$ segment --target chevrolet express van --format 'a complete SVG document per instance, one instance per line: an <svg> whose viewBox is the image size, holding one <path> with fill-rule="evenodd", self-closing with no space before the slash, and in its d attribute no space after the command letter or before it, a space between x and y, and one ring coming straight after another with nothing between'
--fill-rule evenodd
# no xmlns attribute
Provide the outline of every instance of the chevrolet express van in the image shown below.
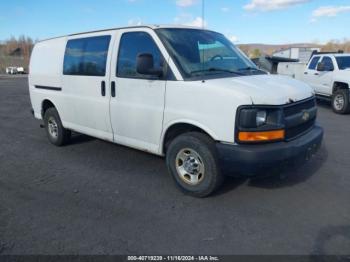
<svg viewBox="0 0 350 262"><path fill-rule="evenodd" d="M316 152L322 140L324 130L316 124L317 111L314 92L308 85L287 77L270 75L258 69L245 55L220 33L203 29L173 26L137 26L69 35L39 42L34 47L30 63L29 88L34 117L43 121L49 141L56 146L61 146L69 142L72 130L77 132L165 157L168 169L179 187L186 193L199 197L207 196L218 188L226 174L252 176L262 171L268 173L270 169L288 162L303 162Z"/></svg>

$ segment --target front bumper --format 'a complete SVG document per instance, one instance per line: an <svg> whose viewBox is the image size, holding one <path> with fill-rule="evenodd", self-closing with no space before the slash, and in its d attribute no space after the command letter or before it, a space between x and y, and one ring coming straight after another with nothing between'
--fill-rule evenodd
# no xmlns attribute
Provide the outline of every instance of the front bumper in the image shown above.
<svg viewBox="0 0 350 262"><path fill-rule="evenodd" d="M217 148L219 156L220 165L224 174L235 176L253 176L261 174L266 174L268 170L279 168L290 165L301 165L311 158L311 156L317 152L322 142L323 136L323 129L316 125L307 133L289 142L280 142L267 144L253 145L230 145L221 143L217 143Z"/></svg>

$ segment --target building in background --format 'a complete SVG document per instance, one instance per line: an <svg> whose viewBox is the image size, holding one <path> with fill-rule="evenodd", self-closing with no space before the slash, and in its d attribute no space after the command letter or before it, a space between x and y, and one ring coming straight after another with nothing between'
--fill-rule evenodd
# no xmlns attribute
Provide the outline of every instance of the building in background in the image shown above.
<svg viewBox="0 0 350 262"><path fill-rule="evenodd" d="M321 49L320 47L289 47L291 48L282 49L273 53L272 57L278 57L291 59L295 59L299 60L299 62L303 63L307 63L309 60L313 52L316 51L318 52L322 50Z"/></svg>

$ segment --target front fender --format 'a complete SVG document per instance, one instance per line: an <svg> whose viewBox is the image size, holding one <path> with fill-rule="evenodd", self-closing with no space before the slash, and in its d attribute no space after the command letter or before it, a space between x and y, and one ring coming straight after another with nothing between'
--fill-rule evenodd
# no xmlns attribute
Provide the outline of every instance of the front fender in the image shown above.
<svg viewBox="0 0 350 262"><path fill-rule="evenodd" d="M186 124L194 126L200 129L204 132L208 134L212 139L216 141L219 140L217 134L212 130L205 125L199 122L187 119L176 119L165 124L162 131L160 141L160 150L159 150L161 154L164 154L163 149L164 142L165 138L165 134L166 135L168 130L175 125L180 124Z"/></svg>

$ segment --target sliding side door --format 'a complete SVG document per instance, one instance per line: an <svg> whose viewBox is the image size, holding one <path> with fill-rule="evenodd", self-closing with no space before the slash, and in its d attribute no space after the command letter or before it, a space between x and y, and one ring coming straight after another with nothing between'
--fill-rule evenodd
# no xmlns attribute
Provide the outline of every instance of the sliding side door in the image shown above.
<svg viewBox="0 0 350 262"><path fill-rule="evenodd" d="M113 135L109 115L110 88L108 88L110 67L110 59L115 37L113 31L109 32L104 32L89 34L79 35L68 37L67 42L64 59L63 68L62 86L65 97L66 110L69 110L72 117L72 121L64 124L66 127L86 134L108 140L113 141Z"/></svg>

